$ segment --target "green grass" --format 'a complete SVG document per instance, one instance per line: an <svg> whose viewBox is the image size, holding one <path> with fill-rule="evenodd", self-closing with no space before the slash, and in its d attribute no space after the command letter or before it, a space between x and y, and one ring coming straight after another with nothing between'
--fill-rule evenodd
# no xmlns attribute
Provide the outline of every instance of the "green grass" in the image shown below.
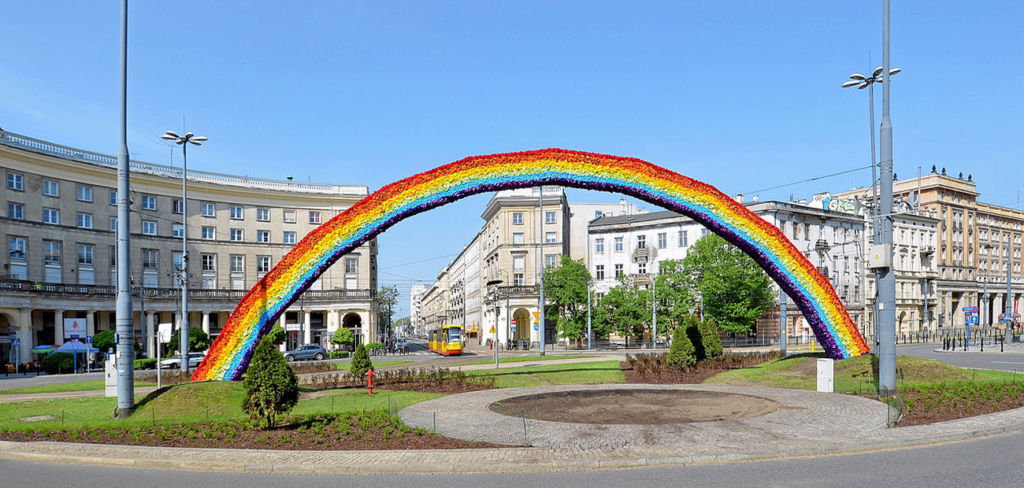
<svg viewBox="0 0 1024 488"><path fill-rule="evenodd" d="M706 383L771 386L815 390L816 386L816 361L823 354L803 354L778 359L753 367L724 372L709 378ZM989 382L1020 381L1020 377L1014 373L1002 371L963 369L941 362L900 355L897 359L897 368L903 374L899 380L903 387L915 387L945 382L966 381L985 383ZM852 393L877 390L876 373L878 356L864 355L854 358L835 362L834 391Z"/></svg>
<svg viewBox="0 0 1024 488"><path fill-rule="evenodd" d="M407 360L392 360L390 361L372 361L375 368L398 365L413 363L415 361ZM332 363L332 369L345 370L350 370L350 362L345 362L343 363Z"/></svg>
<svg viewBox="0 0 1024 488"><path fill-rule="evenodd" d="M235 420L245 418L241 406L245 393L240 382L214 382L188 383L165 388L160 394L137 399L136 412L127 420L115 420L112 415L117 403L117 398L97 397L74 399L60 399L0 404L0 430L40 430L65 428L114 427L149 424L184 424L211 421ZM374 409L388 409L390 402L394 401L396 410L415 403L441 396L433 393L377 390L373 396L367 395L365 390L330 390L316 398L301 399L289 414L302 415L319 412L328 413L355 412ZM35 422L22 422L19 418L49 415L54 419Z"/></svg>
<svg viewBox="0 0 1024 488"><path fill-rule="evenodd" d="M105 382L102 380L82 382L57 384L51 385L42 385L4 390L0 390L0 395L7 394L18 394L41 393L101 390L105 389ZM135 387L156 386L155 382L135 381Z"/></svg>
<svg viewBox="0 0 1024 488"><path fill-rule="evenodd" d="M595 356L577 355L547 355L543 356L535 355L529 355L527 356L523 356L503 357L499 358L499 363L503 364L508 363L558 360L571 359L592 358ZM471 365L492 364L494 363L493 356L488 359L482 359L464 363L459 363L460 366Z"/></svg>
<svg viewBox="0 0 1024 488"><path fill-rule="evenodd" d="M484 370L466 371L467 376L492 376L495 380L495 386L499 388L509 388L539 386L560 384L624 383L625 379L618 360L562 364L554 364Z"/></svg>

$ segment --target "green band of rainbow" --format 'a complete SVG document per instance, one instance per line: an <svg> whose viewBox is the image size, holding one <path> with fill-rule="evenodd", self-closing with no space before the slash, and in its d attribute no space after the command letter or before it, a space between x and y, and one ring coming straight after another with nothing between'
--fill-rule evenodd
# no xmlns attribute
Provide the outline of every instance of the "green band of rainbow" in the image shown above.
<svg viewBox="0 0 1024 488"><path fill-rule="evenodd" d="M622 193L686 215L745 251L788 293L810 324L820 344L831 358L842 359L858 356L869 350L830 283L778 229L713 187L642 160L558 149L471 157L395 182L373 193L310 233L244 296L191 380L240 380L259 341L288 306L336 260L405 218L476 193L549 184Z"/></svg>

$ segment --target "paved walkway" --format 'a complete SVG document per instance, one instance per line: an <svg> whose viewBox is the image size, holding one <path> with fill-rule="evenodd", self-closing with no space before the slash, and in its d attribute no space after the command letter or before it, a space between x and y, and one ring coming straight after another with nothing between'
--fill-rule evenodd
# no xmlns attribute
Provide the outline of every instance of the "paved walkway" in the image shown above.
<svg viewBox="0 0 1024 488"><path fill-rule="evenodd" d="M54 392L32 393L0 394L0 404L42 400L83 398L104 396L106 390L102 389L95 389L91 390L72 391ZM155 386L149 387L135 387L135 394L138 398L157 390Z"/></svg>
<svg viewBox="0 0 1024 488"><path fill-rule="evenodd" d="M399 413L408 424L433 427L433 415L437 413L437 431L450 436L523 444L522 419L493 413L485 407L497 399L539 392L624 388L681 389L736 392L766 397L783 404L783 408L771 414L739 420L649 427L635 426L591 426L527 420L526 442L536 447L515 447L473 450L345 451L291 451L171 448L42 442L36 443L0 442L0 458L38 461L197 470L304 473L411 473L510 472L601 469L745 461L873 451L948 442L1024 430L1024 408L937 424L885 429L886 406L860 397L786 389L693 385L573 385L522 389L492 390L450 396L410 406Z"/></svg>

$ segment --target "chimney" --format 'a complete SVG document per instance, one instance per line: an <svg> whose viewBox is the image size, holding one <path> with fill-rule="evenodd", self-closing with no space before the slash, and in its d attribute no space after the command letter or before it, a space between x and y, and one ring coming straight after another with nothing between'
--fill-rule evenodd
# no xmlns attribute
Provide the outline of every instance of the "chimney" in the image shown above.
<svg viewBox="0 0 1024 488"><path fill-rule="evenodd" d="M742 193L737 193L735 197L735 200L739 203L744 203L744 197Z"/></svg>

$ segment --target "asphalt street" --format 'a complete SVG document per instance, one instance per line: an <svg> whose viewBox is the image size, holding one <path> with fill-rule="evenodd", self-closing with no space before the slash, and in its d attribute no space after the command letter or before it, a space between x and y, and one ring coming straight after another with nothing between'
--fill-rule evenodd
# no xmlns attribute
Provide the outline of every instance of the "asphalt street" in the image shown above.
<svg viewBox="0 0 1024 488"><path fill-rule="evenodd" d="M896 350L898 355L915 357L934 360L966 368L986 369L1024 372L1024 354L1014 353L998 353L998 346L993 347L990 352L934 351L941 348L941 343L929 343L926 344L899 345ZM987 345L985 350L990 351Z"/></svg>
<svg viewBox="0 0 1024 488"><path fill-rule="evenodd" d="M427 488L536 487L547 486L596 488L629 486L635 488L675 486L728 487L802 487L892 486L898 484L901 488L970 487L1024 487L1024 456L1019 448L1024 444L1024 434L1014 434L969 442L873 453L759 462L661 468L643 468L608 471L435 475L292 475L204 472L68 465L0 460L0 487L54 486L59 487L108 488L115 479L119 485L171 487L217 487L235 485L253 488L285 486L320 487L346 486L351 487Z"/></svg>

